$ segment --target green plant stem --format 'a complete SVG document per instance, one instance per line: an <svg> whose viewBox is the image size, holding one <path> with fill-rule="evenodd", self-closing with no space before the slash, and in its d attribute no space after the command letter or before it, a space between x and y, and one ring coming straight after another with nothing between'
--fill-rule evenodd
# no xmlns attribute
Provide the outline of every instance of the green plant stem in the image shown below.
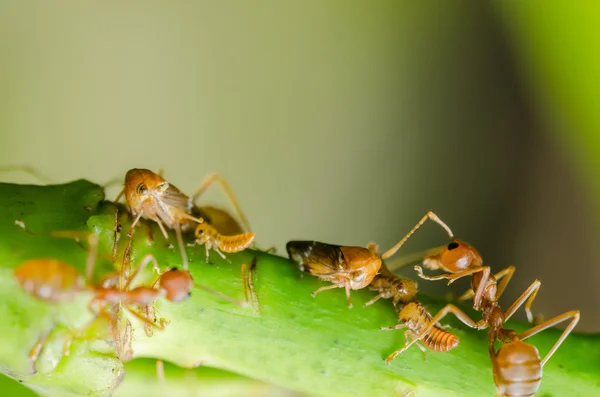
<svg viewBox="0 0 600 397"><path fill-rule="evenodd" d="M228 256L231 264L213 253L206 264L204 246L188 248L191 272L196 282L239 300L244 299L241 265L257 257L257 267L254 282L260 308L237 306L196 287L189 299L178 304L160 300L155 303L156 315L171 321L165 330L148 337L140 323L134 321L134 338L131 346L135 357L162 359L188 369L200 365L223 369L294 390L322 396L394 396L415 388L417 396L493 396L495 391L487 349L487 333L467 329L452 317L447 322L461 341L459 347L448 353L427 352L427 362L418 348L411 348L388 365L382 359L403 345L403 331L379 331L380 327L396 324L396 316L390 303L382 300L364 310L361 306L375 294L366 290L352 291L353 309L347 309L343 290L325 291L313 298L310 293L325 284L309 276L301 277L293 265L282 257L249 250ZM71 239L48 236L49 231L64 230L94 231L100 238L100 251L96 279L114 269L110 254L113 242L115 204L104 201L101 187L81 180L67 184L47 187L0 184L0 237L0 290L3 346L0 350L0 367L3 373L22 382L44 396L109 395L119 383L124 372L122 363L116 358L112 339L75 340L69 356L63 356L61 335L71 328L81 328L93 318L86 307L91 295L85 292L73 302L53 304L38 301L23 292L12 275L13 269L26 259L42 257L58 258L76 266L83 272L87 251ZM545 367L540 396L600 395L600 336L572 334ZM162 268L182 265L178 250L163 238L155 225L143 223L136 231L131 254L132 265L148 253L153 253ZM43 351L34 369L27 355L41 335L49 332L56 338ZM560 334L560 330L550 330L529 339L544 355ZM121 210L122 231L119 246L121 255L127 240L129 217ZM444 302L420 296L432 313L442 307ZM150 282L157 277L148 268L139 281ZM35 235L28 234L14 223L21 219ZM128 379L142 376L141 370L127 372ZM509 323L518 331L526 328L525 324ZM476 320L481 315L467 310Z"/></svg>

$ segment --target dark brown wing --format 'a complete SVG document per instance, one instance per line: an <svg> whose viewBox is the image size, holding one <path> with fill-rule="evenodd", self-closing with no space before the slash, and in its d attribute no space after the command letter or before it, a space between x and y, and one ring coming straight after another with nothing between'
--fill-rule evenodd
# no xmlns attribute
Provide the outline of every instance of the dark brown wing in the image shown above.
<svg viewBox="0 0 600 397"><path fill-rule="evenodd" d="M308 272L317 275L327 274L343 272L345 269L345 264L341 250L341 246L328 244L314 241L291 241L286 244L286 249L291 260L296 263L300 270Z"/></svg>

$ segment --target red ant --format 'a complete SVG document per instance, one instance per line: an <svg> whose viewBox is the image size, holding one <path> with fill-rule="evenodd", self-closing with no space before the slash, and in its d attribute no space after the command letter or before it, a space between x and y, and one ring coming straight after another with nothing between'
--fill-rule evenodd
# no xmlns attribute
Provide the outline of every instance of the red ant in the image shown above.
<svg viewBox="0 0 600 397"><path fill-rule="evenodd" d="M399 244L382 256L391 255L428 219L432 219L446 229L451 240L449 244L437 254L428 256L423 260L423 265L431 269L440 269L450 272L432 277L424 275L420 266L414 266L420 277L427 280L447 279L449 284L462 277L471 275L471 289L464 294L462 298L467 298L474 295L474 308L482 312L483 319L476 322L454 305L448 304L433 317L427 326L422 329L419 336L426 335L446 314L451 313L468 326L478 330L490 327L488 335L489 350L493 368L494 379L498 392L503 396L532 396L538 390L544 365L560 346L579 321L580 315L579 309L564 313L531 328L520 334L508 329L504 328L505 322L524 304L528 319L532 323L531 306L541 286L541 281L535 280L504 313L498 302L515 270L513 265L495 274L491 274L489 266L482 266L483 262L478 252L468 244L454 239L453 232L434 214L429 211ZM521 341L568 319L572 319L557 341L542 360L535 346ZM505 344L496 352L494 345L497 339ZM397 355L404 351L413 341L395 353ZM504 279L498 286L497 280Z"/></svg>

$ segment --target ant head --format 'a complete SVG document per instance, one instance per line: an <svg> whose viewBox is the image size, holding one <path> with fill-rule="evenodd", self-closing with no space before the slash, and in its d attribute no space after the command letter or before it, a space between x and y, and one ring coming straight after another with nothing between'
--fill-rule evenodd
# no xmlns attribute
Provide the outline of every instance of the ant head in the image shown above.
<svg viewBox="0 0 600 397"><path fill-rule="evenodd" d="M152 171L145 169L131 169L126 173L125 180L125 194L129 205L132 210L137 211L145 200L149 197L150 192L154 190L162 184L167 183L164 179Z"/></svg>
<svg viewBox="0 0 600 397"><path fill-rule="evenodd" d="M184 270L179 270L175 268L171 268L171 269L162 274L159 281L160 289L164 291L167 299L173 302L179 302L187 299L191 294L191 290L193 286L193 280L190 273Z"/></svg>
<svg viewBox="0 0 600 397"><path fill-rule="evenodd" d="M483 262L481 257L477 250L465 242L458 240L452 240L439 254L425 259L424 264L427 267L431 269L442 269L449 272L458 272L469 268L481 266Z"/></svg>

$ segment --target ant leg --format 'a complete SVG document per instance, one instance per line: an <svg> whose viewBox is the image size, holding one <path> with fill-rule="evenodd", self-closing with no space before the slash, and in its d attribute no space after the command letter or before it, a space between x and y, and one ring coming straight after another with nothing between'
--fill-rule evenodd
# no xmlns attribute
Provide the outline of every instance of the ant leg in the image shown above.
<svg viewBox="0 0 600 397"><path fill-rule="evenodd" d="M146 254L142 259L138 265L131 274L128 278L122 290L127 290L130 286L134 278L152 261L153 266L153 270L157 271L160 275L160 268L155 257L151 254Z"/></svg>
<svg viewBox="0 0 600 397"><path fill-rule="evenodd" d="M515 271L515 266L510 266L493 275L496 281L503 280L498 286L496 297L496 301L500 298L513 275ZM458 298L458 301L462 301L470 299L474 296L474 291L471 289L469 289Z"/></svg>
<svg viewBox="0 0 600 397"><path fill-rule="evenodd" d="M393 353L384 361L390 363L393 358L407 349L415 342L422 339L426 334L430 332L432 328L436 326L436 324L440 322L443 317L450 313L454 314L461 322L470 327L478 330L487 327L487 324L477 323L457 307L451 304L448 304L437 313L409 344L404 346L403 348Z"/></svg>
<svg viewBox="0 0 600 397"><path fill-rule="evenodd" d="M566 320L572 318L571 322L569 324L565 329L557 341L546 355L541 362L542 367L556 351L577 324L580 318L580 310L574 310L572 311L566 312L542 323L518 335L519 339L524 340L542 331Z"/></svg>
<svg viewBox="0 0 600 397"><path fill-rule="evenodd" d="M213 183L217 182L221 187L227 197L230 201L242 224L246 231L251 231L249 223L237 199L237 198L226 179L220 173L212 173L205 177L191 197L191 201L195 202Z"/></svg>
<svg viewBox="0 0 600 397"><path fill-rule="evenodd" d="M401 256L387 262L385 263L390 271L395 271L413 264L424 261L424 258L433 257L439 255L445 248L446 250L447 245L442 245L433 248L418 252Z"/></svg>
<svg viewBox="0 0 600 397"><path fill-rule="evenodd" d="M386 259L390 257L395 254L414 233L429 219L437 223L445 229L451 239L453 239L453 234L451 230L436 214L429 210L425 215L397 244L387 251L382 255L382 259Z"/></svg>
<svg viewBox="0 0 600 397"><path fill-rule="evenodd" d="M534 320L530 309L533 302L538 293L541 286L541 282L539 280L535 280L517 299L505 312L505 321L507 321L525 301L525 307L524 307L527 317L527 318L530 323Z"/></svg>
<svg viewBox="0 0 600 397"><path fill-rule="evenodd" d="M448 279L448 285L452 284L455 281L463 277L471 275L475 273L481 272L483 273L481 281L479 286L475 294L474 303L474 308L479 308L481 305L482 297L490 274L490 270L489 266L484 266L473 268L467 269L463 271L455 273L451 273L443 274L436 276L425 276L421 267L417 265L414 268L417 272L420 277L426 280L433 280Z"/></svg>
<svg viewBox="0 0 600 397"><path fill-rule="evenodd" d="M471 275L475 273L484 271L482 267L475 268L469 269L455 273L447 273L434 276L428 276L424 274L421 266L417 265L413 268L418 274L419 277L426 280L433 281L445 279L448 280L448 285L459 279L463 277Z"/></svg>
<svg viewBox="0 0 600 397"><path fill-rule="evenodd" d="M182 264L183 270L187 271L188 269L188 260L187 255L185 251L185 247L183 241L182 235L181 228L179 223L176 223L175 226L176 237L182 259ZM161 225L161 223L158 224Z"/></svg>
<svg viewBox="0 0 600 397"><path fill-rule="evenodd" d="M381 298L383 297L384 293L381 293L377 295L372 299L367 302L363 305L363 308L365 308L371 305L377 301Z"/></svg>
<svg viewBox="0 0 600 397"><path fill-rule="evenodd" d="M62 238L72 238L79 243L79 239L83 237L87 238L88 244L88 255L86 261L86 278L89 283L92 279L97 254L97 250L99 242L99 238L96 234L89 232L67 231L55 231L49 233L49 235Z"/></svg>
<svg viewBox="0 0 600 397"><path fill-rule="evenodd" d="M514 266L508 266L508 267L495 274L496 281L503 280L498 285L496 297L496 301L501 297L513 275L516 270Z"/></svg>

